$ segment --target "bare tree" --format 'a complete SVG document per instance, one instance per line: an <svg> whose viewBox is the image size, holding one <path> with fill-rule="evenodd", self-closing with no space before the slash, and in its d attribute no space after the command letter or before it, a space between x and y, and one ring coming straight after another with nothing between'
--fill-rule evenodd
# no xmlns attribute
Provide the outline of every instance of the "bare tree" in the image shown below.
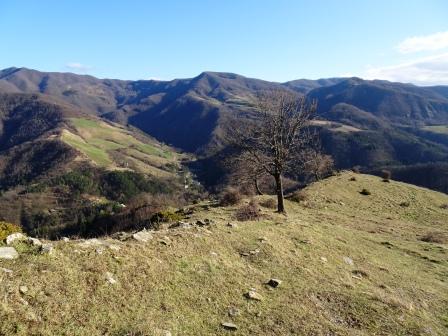
<svg viewBox="0 0 448 336"><path fill-rule="evenodd" d="M305 155L306 159L303 167L304 171L313 177L316 182L327 176L332 172L334 166L334 162L331 156L322 153L318 150L312 149Z"/></svg>
<svg viewBox="0 0 448 336"><path fill-rule="evenodd" d="M242 152L227 159L225 164L231 172L228 178L230 182L234 185L238 185L240 189L249 189L254 190L259 195L264 195L260 187L260 183L266 176L266 172L258 163L253 161L250 154L246 152Z"/></svg>
<svg viewBox="0 0 448 336"><path fill-rule="evenodd" d="M308 103L306 99L286 90L264 92L259 97L255 105L256 110L251 119L247 118L246 121L239 120L232 123L229 130L229 140L235 146L246 156L248 163L259 171L272 176L275 180L277 199L277 211L285 214L283 184L282 179L285 172L291 168L301 166L306 158L305 153L312 143L314 138L313 134L309 130L309 122L316 109L316 102Z"/></svg>

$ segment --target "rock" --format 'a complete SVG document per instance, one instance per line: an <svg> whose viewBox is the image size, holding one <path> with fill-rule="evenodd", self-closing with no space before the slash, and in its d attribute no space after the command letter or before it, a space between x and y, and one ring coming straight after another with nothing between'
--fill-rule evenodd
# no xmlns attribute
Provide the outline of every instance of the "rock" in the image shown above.
<svg viewBox="0 0 448 336"><path fill-rule="evenodd" d="M61 240L65 242L67 242L71 240L67 237L62 237L62 239Z"/></svg>
<svg viewBox="0 0 448 336"><path fill-rule="evenodd" d="M230 307L228 311L229 316L231 317L235 317L239 315L240 315L240 310L235 307Z"/></svg>
<svg viewBox="0 0 448 336"><path fill-rule="evenodd" d="M145 230L143 230L138 232L137 232L132 235L132 238L140 242L144 242L145 243L152 239L153 237L151 233Z"/></svg>
<svg viewBox="0 0 448 336"><path fill-rule="evenodd" d="M170 246L171 244L171 239L170 241L169 237L165 236L165 237L162 238L164 239L160 239L159 242L164 245L166 246Z"/></svg>
<svg viewBox="0 0 448 336"><path fill-rule="evenodd" d="M258 249L253 250L249 251L250 256L251 255L255 255L260 253L260 250Z"/></svg>
<svg viewBox="0 0 448 336"><path fill-rule="evenodd" d="M19 232L11 234L6 237L6 243L7 245L11 245L14 241L21 240L25 240L28 238L25 235Z"/></svg>
<svg viewBox="0 0 448 336"><path fill-rule="evenodd" d="M236 330L238 329L237 325L233 324L235 323L227 322L223 322L222 324L221 322L221 326L225 329L230 330Z"/></svg>
<svg viewBox="0 0 448 336"><path fill-rule="evenodd" d="M181 221L178 221L178 222L170 226L170 228L178 228L185 229L189 229L193 226L190 223Z"/></svg>
<svg viewBox="0 0 448 336"><path fill-rule="evenodd" d="M12 274L14 272L11 270L6 268L0 267L0 271L4 272L8 274Z"/></svg>
<svg viewBox="0 0 448 336"><path fill-rule="evenodd" d="M29 236L28 241L34 246L42 246L42 243L39 239L30 237Z"/></svg>
<svg viewBox="0 0 448 336"><path fill-rule="evenodd" d="M210 251L210 255L214 257L217 257L219 255L217 253L212 251L211 253Z"/></svg>
<svg viewBox="0 0 448 336"><path fill-rule="evenodd" d="M274 278L272 278L266 283L273 288L276 288L281 285L282 281L278 279Z"/></svg>
<svg viewBox="0 0 448 336"><path fill-rule="evenodd" d="M326 257L320 257L320 260L325 263L328 261Z"/></svg>
<svg viewBox="0 0 448 336"><path fill-rule="evenodd" d="M17 251L12 247L0 247L0 259L15 259L19 257L19 255Z"/></svg>
<svg viewBox="0 0 448 336"><path fill-rule="evenodd" d="M347 256L343 257L344 262L349 265L354 265L354 264L353 260L349 257L345 257Z"/></svg>
<svg viewBox="0 0 448 336"><path fill-rule="evenodd" d="M111 238L117 239L121 241L124 241L129 239L133 237L132 236L130 233L124 232L118 232L110 236L113 237Z"/></svg>
<svg viewBox="0 0 448 336"><path fill-rule="evenodd" d="M267 242L268 239L265 237L259 237L258 240L263 243Z"/></svg>
<svg viewBox="0 0 448 336"><path fill-rule="evenodd" d="M90 239L88 239L78 244L78 246L79 246L83 248L93 247L103 245L103 242L101 240L94 238Z"/></svg>
<svg viewBox="0 0 448 336"><path fill-rule="evenodd" d="M28 287L24 285L22 286L20 286L19 289L20 293L24 294L28 292Z"/></svg>
<svg viewBox="0 0 448 336"><path fill-rule="evenodd" d="M156 328L154 336L155 335L156 336L172 336L172 334L169 330L157 329Z"/></svg>
<svg viewBox="0 0 448 336"><path fill-rule="evenodd" d="M263 297L258 293L254 290L251 290L245 294L246 298L253 300L260 301L264 300L263 299Z"/></svg>
<svg viewBox="0 0 448 336"><path fill-rule="evenodd" d="M53 245L49 243L45 244L42 244L41 246L41 250L39 251L43 254L49 254L49 255L53 253L54 249Z"/></svg>
<svg viewBox="0 0 448 336"><path fill-rule="evenodd" d="M235 223L230 223L230 222L226 225L229 227L233 228L237 228L239 226Z"/></svg>
<svg viewBox="0 0 448 336"><path fill-rule="evenodd" d="M105 275L106 281L111 284L116 284L117 282L117 280L115 280L112 273L108 272L106 272Z"/></svg>
<svg viewBox="0 0 448 336"><path fill-rule="evenodd" d="M213 221L209 219L205 219L203 220L198 220L196 223L196 225L201 226L207 226L213 223Z"/></svg>

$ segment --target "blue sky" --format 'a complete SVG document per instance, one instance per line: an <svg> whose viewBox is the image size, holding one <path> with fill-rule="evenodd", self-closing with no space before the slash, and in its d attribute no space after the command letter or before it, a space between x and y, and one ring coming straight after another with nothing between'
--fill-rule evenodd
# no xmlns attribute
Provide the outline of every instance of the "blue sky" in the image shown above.
<svg viewBox="0 0 448 336"><path fill-rule="evenodd" d="M423 84L448 84L448 1L444 0L370 0L308 0L166 0L154 1L48 0L44 1L0 0L0 68L15 66L32 68L44 71L66 71L90 74L101 78L144 79L152 78L165 79L192 77L205 70L232 72L273 81L285 81L300 78L316 78L354 75L366 78L379 78Z"/></svg>

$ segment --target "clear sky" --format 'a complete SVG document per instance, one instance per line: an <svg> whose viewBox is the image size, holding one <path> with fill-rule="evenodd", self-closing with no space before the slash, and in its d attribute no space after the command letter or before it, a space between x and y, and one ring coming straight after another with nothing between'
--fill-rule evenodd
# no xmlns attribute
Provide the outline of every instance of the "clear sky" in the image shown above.
<svg viewBox="0 0 448 336"><path fill-rule="evenodd" d="M284 81L301 78L315 78L357 75L366 78L379 78L423 84L448 84L448 0L442 0L235 0L121 0L28 0L0 0L0 68L15 66L32 68L44 71L66 71L91 74L100 78L145 79L153 78L164 79L192 77L203 71L225 71L273 81Z"/></svg>

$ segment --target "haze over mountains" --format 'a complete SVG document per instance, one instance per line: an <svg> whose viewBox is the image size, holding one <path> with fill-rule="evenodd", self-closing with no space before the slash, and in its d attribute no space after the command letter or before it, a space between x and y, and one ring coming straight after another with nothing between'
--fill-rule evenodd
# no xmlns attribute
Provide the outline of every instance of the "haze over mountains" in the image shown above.
<svg viewBox="0 0 448 336"><path fill-rule="evenodd" d="M254 113L253 104L258 93L263 90L280 89L292 90L318 101L318 120L313 123L320 131L325 151L332 154L339 169L359 165L371 169L392 165L396 166L448 162L448 86L419 87L414 85L356 78L335 78L315 80L302 79L283 83L275 83L228 73L205 72L194 78L168 81L99 79L91 76L68 73L48 73L22 68L8 68L0 72L0 83L1 103L13 100L27 101L28 107L21 108L19 114L16 107L11 108L7 118L3 107L1 147L3 151L27 141L33 141L52 129L68 116L81 115L88 118L97 118L135 127L160 141L201 156L211 156L223 149L223 138L230 118L245 118ZM45 113L37 113L31 106L45 104Z"/></svg>

